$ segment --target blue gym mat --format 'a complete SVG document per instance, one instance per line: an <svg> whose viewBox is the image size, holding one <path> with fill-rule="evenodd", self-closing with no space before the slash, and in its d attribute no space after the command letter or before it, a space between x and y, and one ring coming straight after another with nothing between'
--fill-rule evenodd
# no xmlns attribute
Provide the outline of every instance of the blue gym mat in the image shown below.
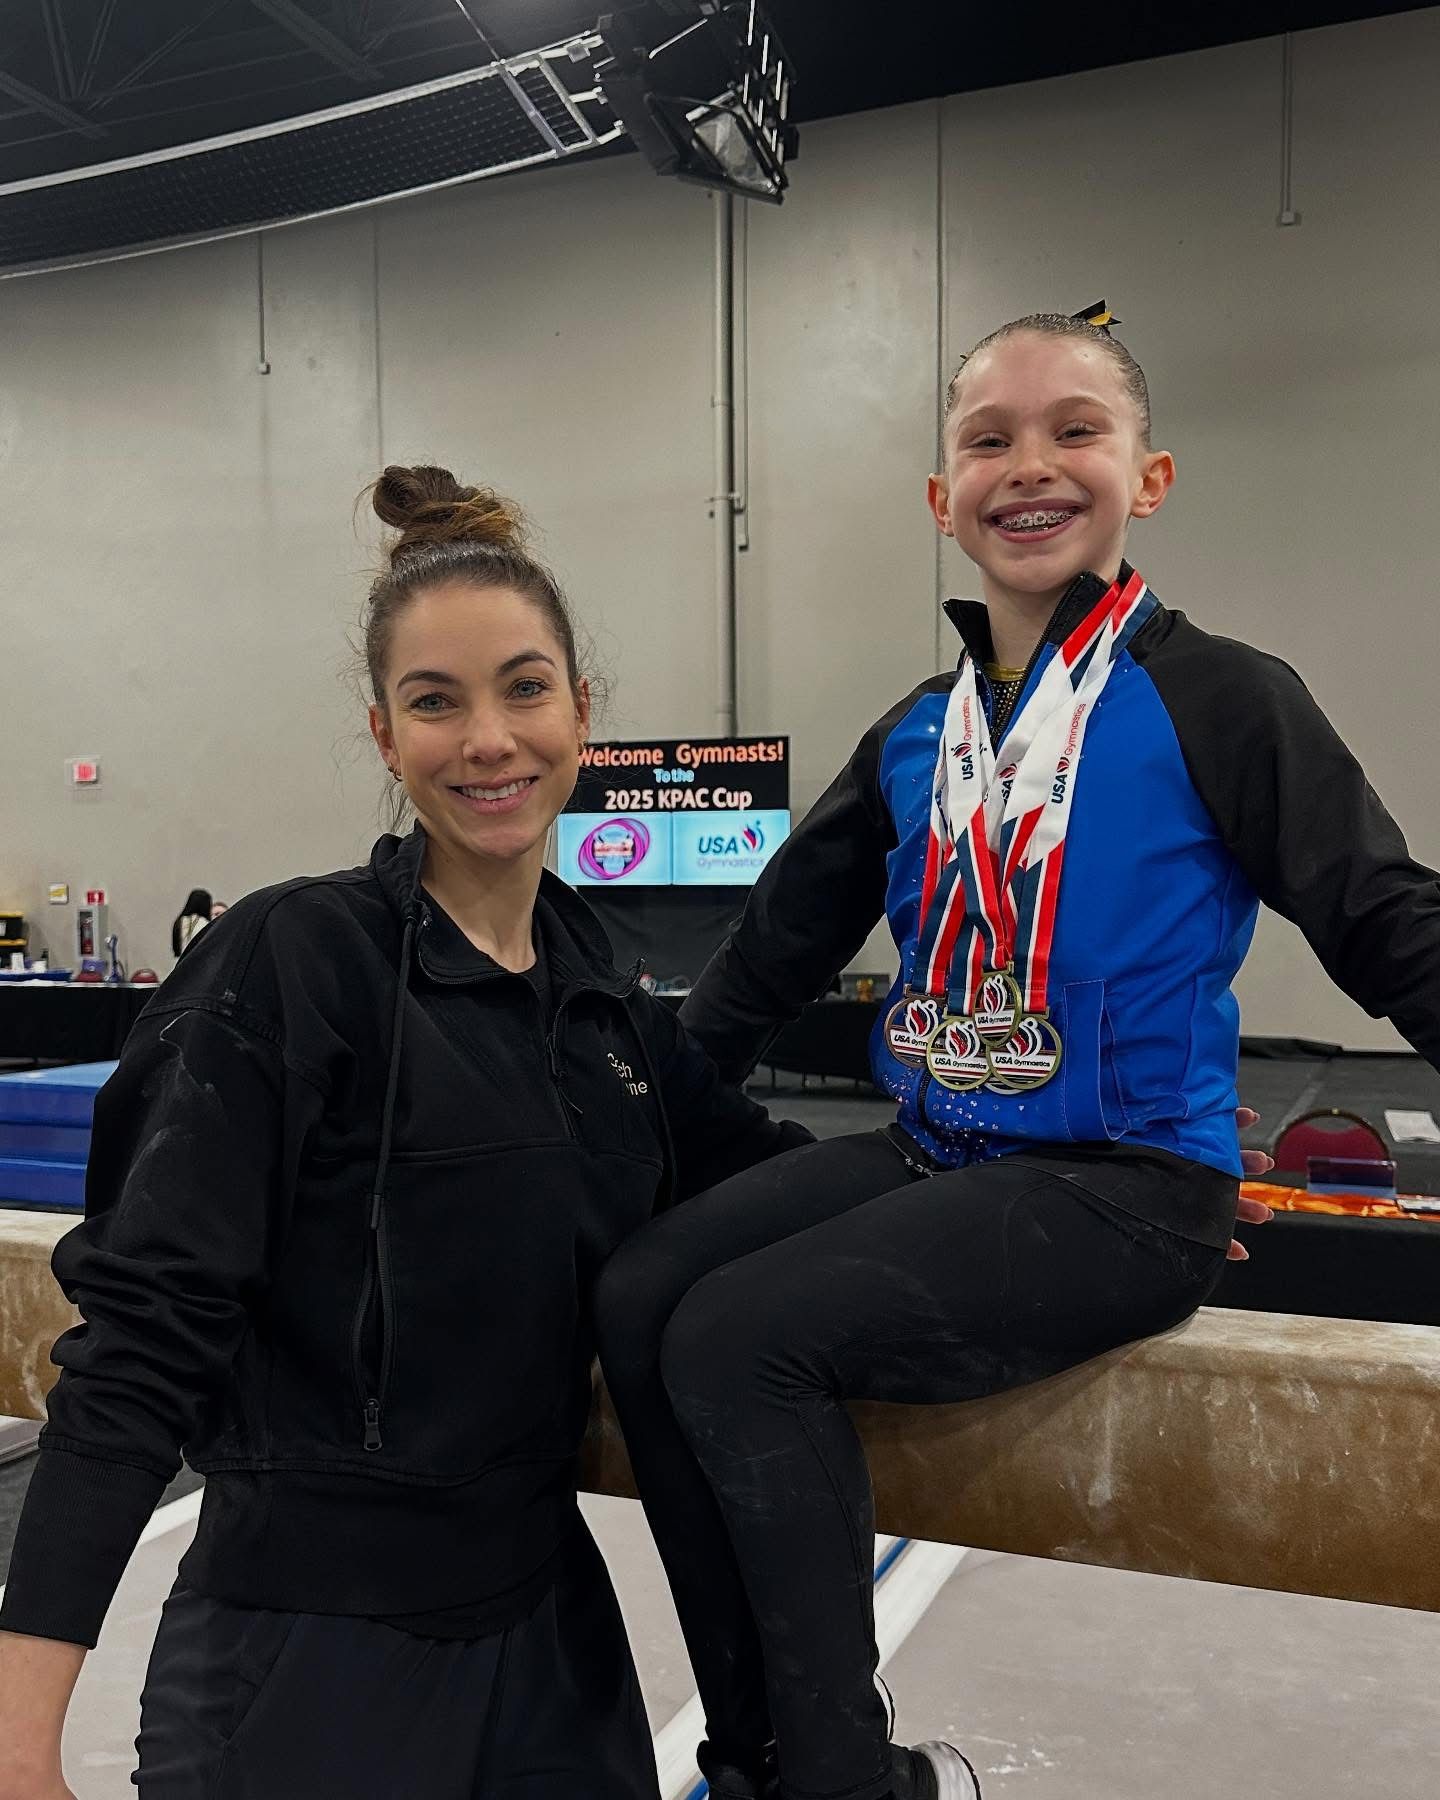
<svg viewBox="0 0 1440 1800"><path fill-rule="evenodd" d="M118 1066L113 1060L0 1075L0 1122L83 1126L88 1130L92 1120L96 1093Z"/></svg>
<svg viewBox="0 0 1440 1800"><path fill-rule="evenodd" d="M78 1163L36 1160L16 1157L0 1157L0 1203L37 1205L78 1209L83 1207L86 1165L83 1161Z"/></svg>
<svg viewBox="0 0 1440 1800"><path fill-rule="evenodd" d="M117 1066L114 1060L0 1075L0 1205L82 1208L95 1096Z"/></svg>
<svg viewBox="0 0 1440 1800"><path fill-rule="evenodd" d="M0 1120L0 1163L13 1158L78 1163L83 1165L87 1161L91 1140L90 1126L40 1124Z"/></svg>

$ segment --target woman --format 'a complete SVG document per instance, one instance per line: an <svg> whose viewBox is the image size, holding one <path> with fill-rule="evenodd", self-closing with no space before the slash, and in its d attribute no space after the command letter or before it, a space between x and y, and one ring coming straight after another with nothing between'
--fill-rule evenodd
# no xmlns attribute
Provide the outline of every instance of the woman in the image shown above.
<svg viewBox="0 0 1440 1800"><path fill-rule="evenodd" d="M59 1736L70 1691L141 1529L183 1454L208 1479L198 1528L163 1616L143 1697L137 1784L149 1800L473 1800L656 1800L652 1746L612 1588L576 1508L574 1460L589 1409L591 1285L607 1254L655 1211L805 1138L720 1082L665 1009L613 968L605 937L584 904L541 866L548 831L572 790L591 709L565 604L551 575L528 554L514 508L436 468L389 468L374 487L375 512L400 533L369 598L365 632L373 738L419 819L408 838L381 837L367 866L252 893L197 938L138 1023L97 1107L84 1222L58 1247L55 1271L85 1319L55 1347L61 1370L15 1545L0 1624L0 1800L65 1800Z"/></svg>

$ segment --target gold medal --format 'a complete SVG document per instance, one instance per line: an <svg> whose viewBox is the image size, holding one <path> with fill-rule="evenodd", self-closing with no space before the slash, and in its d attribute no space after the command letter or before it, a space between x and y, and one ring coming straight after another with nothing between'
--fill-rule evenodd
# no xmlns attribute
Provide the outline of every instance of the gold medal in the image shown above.
<svg viewBox="0 0 1440 1800"><path fill-rule="evenodd" d="M925 1067L928 1044L941 1020L941 1006L939 998L906 993L887 1016L884 1031L885 1039L893 1057L909 1067Z"/></svg>
<svg viewBox="0 0 1440 1800"><path fill-rule="evenodd" d="M1020 1093L1044 1086L1054 1077L1062 1061L1063 1045L1058 1031L1045 1014L1023 1016L1006 1042L990 1048L992 1072L989 1087L997 1093Z"/></svg>
<svg viewBox="0 0 1440 1800"><path fill-rule="evenodd" d="M972 1017L947 1015L941 1022L931 1038L926 1055L926 1066L935 1081L951 1091L960 1092L972 1091L984 1085L990 1074L990 1056Z"/></svg>

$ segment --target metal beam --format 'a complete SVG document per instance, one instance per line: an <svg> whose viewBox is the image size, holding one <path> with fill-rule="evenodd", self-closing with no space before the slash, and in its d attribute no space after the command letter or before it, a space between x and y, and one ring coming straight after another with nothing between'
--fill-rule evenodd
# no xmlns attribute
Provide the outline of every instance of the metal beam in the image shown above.
<svg viewBox="0 0 1440 1800"><path fill-rule="evenodd" d="M377 23L364 40L364 49L370 53L387 42L404 34L423 30L453 22L455 13L447 6L444 11L426 12L414 8L390 19L383 27ZM418 5L423 6L427 0L418 0Z"/></svg>
<svg viewBox="0 0 1440 1800"><path fill-rule="evenodd" d="M86 97L92 85L118 4L118 0L105 0L94 28L91 43L76 91L76 97Z"/></svg>
<svg viewBox="0 0 1440 1800"><path fill-rule="evenodd" d="M229 4L229 0L212 0L210 6L195 16L101 94L96 96L94 103L97 108L109 104L114 98L130 89L155 66L196 33L214 16Z"/></svg>
<svg viewBox="0 0 1440 1800"><path fill-rule="evenodd" d="M427 25L448 25L455 15L449 4L443 4L435 13L426 13L425 8L433 0L410 0L410 6L402 12L393 8L386 23L375 22L368 36L361 40L367 50L373 50L405 31L423 31ZM365 6L365 18L369 18L369 0Z"/></svg>
<svg viewBox="0 0 1440 1800"><path fill-rule="evenodd" d="M35 89L7 73L0 71L0 91L20 100L30 109L48 116L72 130L91 138L104 138L109 135L104 127L74 111L54 98Z"/></svg>
<svg viewBox="0 0 1440 1800"><path fill-rule="evenodd" d="M75 89L75 71L57 0L41 0L42 14L55 73L57 92L61 100L67 99Z"/></svg>
<svg viewBox="0 0 1440 1800"><path fill-rule="evenodd" d="M251 5L288 31L295 37L357 81L373 85L381 79L379 72L360 54L295 4L295 0L250 0Z"/></svg>
<svg viewBox="0 0 1440 1800"><path fill-rule="evenodd" d="M127 114L122 122L126 128L163 119L176 119L188 114L208 114L213 110L214 100L208 96L202 99L189 99L178 105L157 107ZM280 95L298 95L334 79L327 71L309 74L304 80L283 83L272 87L247 89L243 99L257 104ZM67 134L60 130L31 133L24 137L7 137L3 147L8 150L62 138ZM224 73L232 76L249 68L265 67L287 59L270 56L227 65ZM154 82L139 83L126 90L128 97L151 93L173 84L175 77L163 77ZM18 109L14 112L0 111L0 125L30 115L30 109Z"/></svg>
<svg viewBox="0 0 1440 1800"><path fill-rule="evenodd" d="M500 76L516 103L553 152L560 156L566 152L566 146L546 120L521 84L511 68L503 65L503 60L493 43L469 9L465 0L455 0L455 4L472 29L492 61L500 65Z"/></svg>

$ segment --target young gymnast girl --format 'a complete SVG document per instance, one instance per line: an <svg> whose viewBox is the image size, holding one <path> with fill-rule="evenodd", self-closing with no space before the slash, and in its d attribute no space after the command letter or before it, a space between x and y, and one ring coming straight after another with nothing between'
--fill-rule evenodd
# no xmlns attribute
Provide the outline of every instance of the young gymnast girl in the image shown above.
<svg viewBox="0 0 1440 1800"><path fill-rule="evenodd" d="M946 606L963 646L957 671L927 679L864 734L854 756L770 865L685 1008L685 1023L731 1080L745 1077L779 1026L817 995L887 914L903 973L871 1043L875 1080L899 1105L895 1127L807 1146L752 1169L643 1229L607 1265L598 1299L601 1357L684 1628L708 1722L699 1762L723 1800L976 1800L975 1770L951 1745L894 1746L875 1678L871 1486L846 1400L950 1403L1031 1381L1186 1319L1219 1278L1237 1207L1237 1007L1231 991L1262 900L1300 925L1336 984L1440 1065L1440 882L1414 860L1359 767L1294 672L1270 655L1206 633L1159 599L1124 559L1129 525L1158 511L1176 475L1171 455L1152 448L1146 380L1099 308L1081 316L1036 315L1002 326L965 358L946 395L942 471L928 483L934 518L980 568L985 600Z"/></svg>

